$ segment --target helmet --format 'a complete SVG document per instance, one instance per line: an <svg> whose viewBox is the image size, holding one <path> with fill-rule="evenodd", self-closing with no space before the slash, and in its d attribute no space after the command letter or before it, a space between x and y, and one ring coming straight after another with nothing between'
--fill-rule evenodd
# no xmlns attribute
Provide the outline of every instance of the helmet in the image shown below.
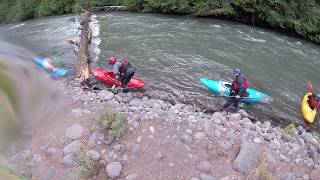
<svg viewBox="0 0 320 180"><path fill-rule="evenodd" d="M109 59L109 63L108 61L109 65L113 65L115 62L117 58L114 56L110 56Z"/></svg>
<svg viewBox="0 0 320 180"><path fill-rule="evenodd" d="M315 96L318 98L320 98L320 93L319 93Z"/></svg>
<svg viewBox="0 0 320 180"><path fill-rule="evenodd" d="M239 76L241 72L240 69L241 68L235 68L233 71L233 75L235 76Z"/></svg>

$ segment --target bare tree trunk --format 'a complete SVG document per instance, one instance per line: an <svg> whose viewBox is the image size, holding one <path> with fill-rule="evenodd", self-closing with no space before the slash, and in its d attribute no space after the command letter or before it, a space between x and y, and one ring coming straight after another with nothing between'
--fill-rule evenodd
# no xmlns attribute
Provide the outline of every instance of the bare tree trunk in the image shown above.
<svg viewBox="0 0 320 180"><path fill-rule="evenodd" d="M90 28L89 23L91 21L90 16L91 16L91 12L86 10L85 12L81 14L80 24L81 26L81 30L80 41L78 40L69 40L69 43L75 45L75 55L76 53L78 59L77 70L77 75L80 79L83 86L88 86L89 84L89 65L91 61L89 50L89 46L91 42L92 34L92 32Z"/></svg>

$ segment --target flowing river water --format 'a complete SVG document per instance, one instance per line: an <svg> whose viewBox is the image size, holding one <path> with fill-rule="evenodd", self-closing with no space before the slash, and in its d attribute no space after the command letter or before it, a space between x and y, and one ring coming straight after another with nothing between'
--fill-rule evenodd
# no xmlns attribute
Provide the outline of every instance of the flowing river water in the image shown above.
<svg viewBox="0 0 320 180"><path fill-rule="evenodd" d="M213 98L206 88L198 81L202 77L230 81L232 80L232 68L240 67L252 86L273 97L274 101L270 104L248 105L247 109L260 118L276 121L294 122L302 122L300 115L300 102L306 91L305 84L308 80L312 81L315 89L320 91L320 46L295 38L290 37L268 30L232 22L210 19L203 19L181 16L155 15L125 12L121 13L98 14L94 18L93 24L94 30L94 52L96 57L93 66L111 69L107 64L107 56L112 55L126 58L136 66L138 70L136 74L147 82L148 89L159 90L176 94L182 93L191 94L196 97L207 99L212 104L221 106L221 99ZM17 24L0 27L0 37L13 42L17 42L39 54L44 55L58 56L70 70L74 69L76 59L74 55L72 46L65 39L77 37L77 31L74 24L67 23L69 16L59 16L33 20L21 24Z"/></svg>

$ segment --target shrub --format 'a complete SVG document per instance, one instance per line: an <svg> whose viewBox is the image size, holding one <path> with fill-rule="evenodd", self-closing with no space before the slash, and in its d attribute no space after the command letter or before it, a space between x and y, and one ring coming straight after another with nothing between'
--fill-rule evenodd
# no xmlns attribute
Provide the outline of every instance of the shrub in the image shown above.
<svg viewBox="0 0 320 180"><path fill-rule="evenodd" d="M95 173L95 162L91 160L90 159L88 155L83 151L81 151L77 153L77 156L79 161L79 165L78 165L76 170L77 174L81 179L85 179L85 180L89 179L93 178L92 177Z"/></svg>
<svg viewBox="0 0 320 180"><path fill-rule="evenodd" d="M106 110L101 116L99 122L101 129L101 131L106 133L115 139L120 137L127 127L125 122L125 118L123 114L115 109L111 107L110 107L106 109Z"/></svg>

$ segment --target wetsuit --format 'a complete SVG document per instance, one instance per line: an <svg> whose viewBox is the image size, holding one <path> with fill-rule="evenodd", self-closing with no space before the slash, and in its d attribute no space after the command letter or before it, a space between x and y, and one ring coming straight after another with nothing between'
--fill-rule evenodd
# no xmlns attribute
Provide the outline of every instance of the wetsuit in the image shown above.
<svg viewBox="0 0 320 180"><path fill-rule="evenodd" d="M123 88L127 88L128 83L134 75L135 69L127 60L121 59L117 59L113 66L114 71L115 75L114 85L116 85L118 80L121 80L121 83Z"/></svg>
<svg viewBox="0 0 320 180"><path fill-rule="evenodd" d="M247 91L247 87L245 87L245 83L246 79L240 75L236 77L232 84L230 92L230 96L235 96L239 95L241 97L247 97L248 95ZM223 107L226 108L230 106L233 103L236 108L238 107L239 99L235 98L236 97L231 97Z"/></svg>

